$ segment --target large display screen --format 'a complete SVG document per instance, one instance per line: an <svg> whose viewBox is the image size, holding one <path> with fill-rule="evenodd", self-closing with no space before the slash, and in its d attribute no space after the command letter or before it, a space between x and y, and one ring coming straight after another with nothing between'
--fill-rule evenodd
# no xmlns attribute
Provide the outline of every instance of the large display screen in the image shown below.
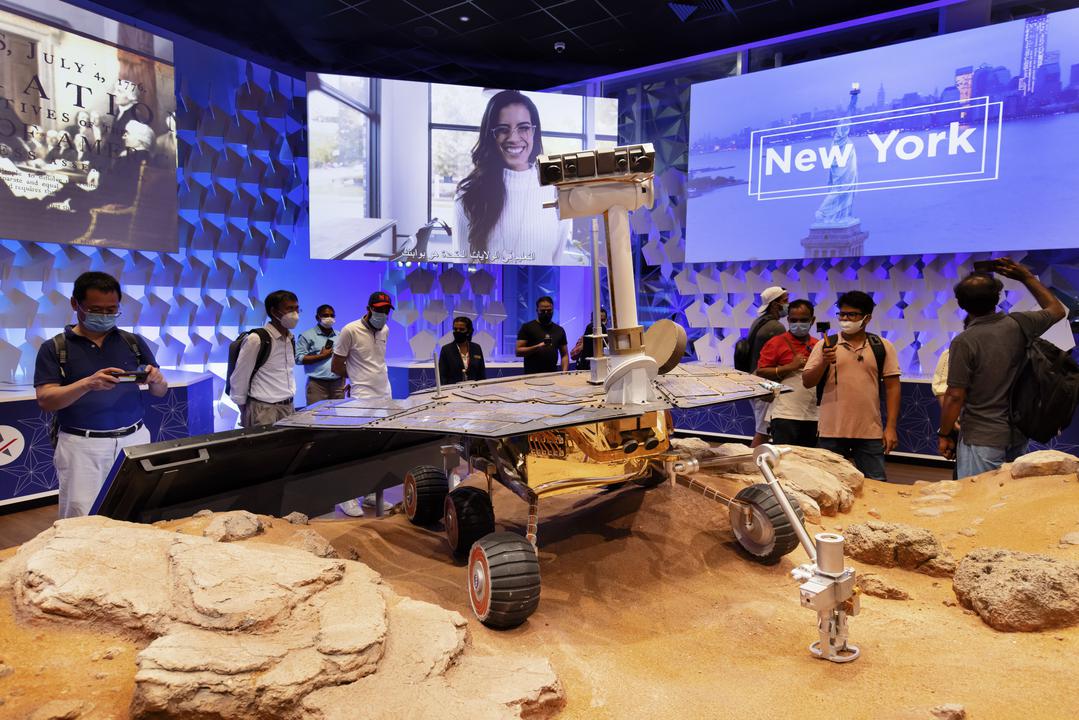
<svg viewBox="0 0 1079 720"><path fill-rule="evenodd" d="M581 265L590 263L593 223L587 220L562 220L553 206L555 188L540 186L534 161L540 155L617 145L617 100L321 74L308 74L308 98L310 185L310 246L312 258L496 264Z"/></svg>
<svg viewBox="0 0 1079 720"><path fill-rule="evenodd" d="M4 2L11 10L0 8L0 238L42 242L73 243L174 252L177 248L177 173L174 72L171 62L171 44L146 32L101 18L81 9L48 0L30 3Z"/></svg>
<svg viewBox="0 0 1079 720"><path fill-rule="evenodd" d="M694 262L1058 248L1075 246L1079 210L1079 11L1068 11L696 85L691 89L689 185L686 261Z"/></svg>

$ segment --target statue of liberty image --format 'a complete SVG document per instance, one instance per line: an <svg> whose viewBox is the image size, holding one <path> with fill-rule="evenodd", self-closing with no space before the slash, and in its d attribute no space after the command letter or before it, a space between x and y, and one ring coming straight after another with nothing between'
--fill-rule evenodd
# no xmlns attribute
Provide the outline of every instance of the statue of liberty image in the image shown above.
<svg viewBox="0 0 1079 720"><path fill-rule="evenodd" d="M801 241L807 257L842 257L861 256L864 251L864 242L869 235L861 229L860 220L852 214L855 192L858 185L858 172L857 153L850 136L850 118L855 115L859 92L859 83L852 83L846 118L835 127L832 140L831 157L846 157L846 162L842 165L834 162L829 169L828 192L815 212L815 220L810 226L809 235Z"/></svg>
<svg viewBox="0 0 1079 720"><path fill-rule="evenodd" d="M853 201L858 181L857 151L849 137L850 122L841 122L834 130L832 144L835 149L833 157L842 157L846 147L850 145L847 161L843 166L835 162L829 169L828 192L815 213L816 222L810 227L847 227L858 223L858 219L852 216ZM857 101L860 91L858 83L854 83L851 90L847 114L847 119L855 114Z"/></svg>

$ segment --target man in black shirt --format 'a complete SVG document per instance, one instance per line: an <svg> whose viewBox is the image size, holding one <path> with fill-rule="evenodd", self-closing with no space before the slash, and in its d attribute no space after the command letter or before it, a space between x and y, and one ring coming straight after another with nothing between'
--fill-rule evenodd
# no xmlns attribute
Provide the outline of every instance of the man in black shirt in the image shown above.
<svg viewBox="0 0 1079 720"><path fill-rule="evenodd" d="M519 330L516 348L516 356L524 358L524 374L555 372L559 370L559 359L562 372L569 370L569 358L566 333L562 327L553 322L554 305L552 297L544 296L536 302L537 319L524 324Z"/></svg>

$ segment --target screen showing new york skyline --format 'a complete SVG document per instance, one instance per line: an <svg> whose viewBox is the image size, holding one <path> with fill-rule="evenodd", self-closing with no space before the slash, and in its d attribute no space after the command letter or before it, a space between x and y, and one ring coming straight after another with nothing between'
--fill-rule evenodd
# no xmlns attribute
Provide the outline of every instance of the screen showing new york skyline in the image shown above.
<svg viewBox="0 0 1079 720"><path fill-rule="evenodd" d="M1079 142L1079 9L700 84L691 89L687 262L887 255L1072 247L1079 218Z"/></svg>

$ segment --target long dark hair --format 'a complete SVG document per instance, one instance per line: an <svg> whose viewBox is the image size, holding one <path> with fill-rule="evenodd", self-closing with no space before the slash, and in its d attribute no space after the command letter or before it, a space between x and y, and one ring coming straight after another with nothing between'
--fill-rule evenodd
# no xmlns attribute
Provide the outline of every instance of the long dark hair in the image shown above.
<svg viewBox="0 0 1079 720"><path fill-rule="evenodd" d="M529 162L533 163L538 155L543 154L539 112L534 102L520 92L513 90L504 90L494 95L489 101L482 117L478 141L472 150L471 155L474 166L472 172L458 184L458 194L470 227L469 236L470 250L483 251L487 249L490 234L498 221L505 204L506 195L503 174L505 164L497 142L491 131L504 107L515 104L522 104L528 109L534 128Z"/></svg>

